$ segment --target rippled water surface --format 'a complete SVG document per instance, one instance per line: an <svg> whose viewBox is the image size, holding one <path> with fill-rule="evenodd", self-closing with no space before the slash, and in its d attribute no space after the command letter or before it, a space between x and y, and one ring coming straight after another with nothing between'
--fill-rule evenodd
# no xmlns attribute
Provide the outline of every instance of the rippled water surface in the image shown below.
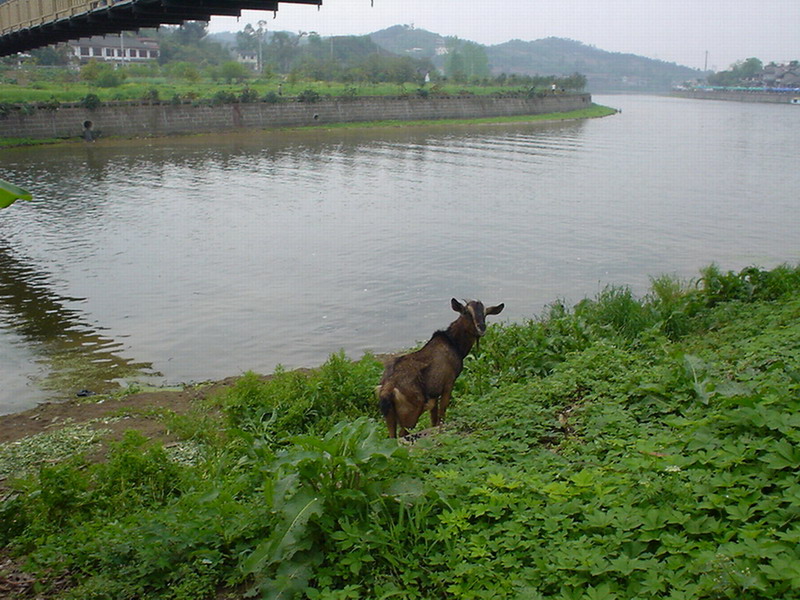
<svg viewBox="0 0 800 600"><path fill-rule="evenodd" d="M619 115L597 120L541 125L451 126L332 131L270 132L128 141L0 151L0 177L32 190L36 199L0 211L0 413L26 409L42 399L104 389L110 379L135 380L149 373L151 381L163 384L216 379L251 370L317 365L340 348L355 358L368 349L380 353L409 346L452 320L451 296L506 303L503 319L520 320L538 315L546 304L560 297L574 303L609 283L630 285L639 294L646 292L651 274L674 273L689 278L713 260L726 269L800 262L800 211L797 162L800 151L800 108L790 105L746 104L650 97L609 96L594 100L623 110Z"/></svg>

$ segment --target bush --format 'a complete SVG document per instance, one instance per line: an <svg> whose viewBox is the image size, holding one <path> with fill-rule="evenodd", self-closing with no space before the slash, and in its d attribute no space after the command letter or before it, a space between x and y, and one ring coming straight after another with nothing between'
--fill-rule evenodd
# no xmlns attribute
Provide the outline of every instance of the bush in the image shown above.
<svg viewBox="0 0 800 600"><path fill-rule="evenodd" d="M271 92L266 93L263 99L264 102L272 104L276 104L281 101L281 97L274 91L269 91Z"/></svg>
<svg viewBox="0 0 800 600"><path fill-rule="evenodd" d="M91 110L95 110L103 105L99 97L95 94L88 94L83 97L79 103L81 107Z"/></svg>
<svg viewBox="0 0 800 600"><path fill-rule="evenodd" d="M331 356L327 362L318 370L306 373L296 371L286 372L279 368L271 378L265 381L252 373L247 374L221 399L230 424L276 443L291 435L326 431L336 422L361 415L378 413L374 395L374 385L380 374L381 364L369 355L356 362L349 361L342 352Z"/></svg>
<svg viewBox="0 0 800 600"><path fill-rule="evenodd" d="M318 102L321 97L319 93L315 90L310 88L305 90L298 94L297 99L299 102L314 103Z"/></svg>
<svg viewBox="0 0 800 600"><path fill-rule="evenodd" d="M125 81L125 74L119 71L107 70L98 75L94 81L98 87L107 88L119 87Z"/></svg>
<svg viewBox="0 0 800 600"><path fill-rule="evenodd" d="M160 98L159 96L159 92L157 88L151 88L145 92L142 97L142 100L153 103L158 102Z"/></svg>
<svg viewBox="0 0 800 600"><path fill-rule="evenodd" d="M228 91L220 90L212 97L211 101L212 105L231 104L238 102L238 97L233 93Z"/></svg>
<svg viewBox="0 0 800 600"><path fill-rule="evenodd" d="M239 101L243 103L250 103L257 102L259 98L258 92L253 89L248 87L243 89L239 96Z"/></svg>

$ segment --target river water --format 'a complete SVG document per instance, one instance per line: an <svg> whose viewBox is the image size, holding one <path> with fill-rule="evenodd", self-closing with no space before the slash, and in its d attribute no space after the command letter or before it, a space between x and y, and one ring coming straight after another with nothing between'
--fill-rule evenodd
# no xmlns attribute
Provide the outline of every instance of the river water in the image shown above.
<svg viewBox="0 0 800 600"><path fill-rule="evenodd" d="M547 304L560 298L572 304L610 284L630 285L637 294L646 294L650 276L669 273L690 279L712 260L725 269L800 263L800 106L735 103L643 96L607 96L593 100L622 110L618 115L589 121L540 124L439 126L330 131L258 132L152 140L106 140L95 144L0 150L0 177L32 190L36 199L0 211L0 414L29 408L41 400L106 389L110 383L141 381L163 385L223 378L245 372L318 365L339 348L356 359L365 351L384 352L408 347L454 319L449 303L452 296L506 304L502 320L519 321L539 315Z"/></svg>

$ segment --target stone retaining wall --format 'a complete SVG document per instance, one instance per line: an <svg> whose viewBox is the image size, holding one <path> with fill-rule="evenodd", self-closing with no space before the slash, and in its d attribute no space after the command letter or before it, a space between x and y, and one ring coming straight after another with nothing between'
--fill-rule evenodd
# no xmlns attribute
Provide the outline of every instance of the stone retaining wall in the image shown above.
<svg viewBox="0 0 800 600"><path fill-rule="evenodd" d="M408 98L369 97L325 100L313 103L290 101L275 103L260 102L212 106L208 105L178 104L105 105L94 110L76 106L62 106L56 109L37 108L30 112L15 109L0 117L0 136L37 139L80 137L86 121L91 121L94 131L106 136L155 136L229 131L239 129L261 129L349 122L391 120L420 120L528 115L577 110L591 106L591 96L587 94L559 94L532 98L501 98L483 96Z"/></svg>
<svg viewBox="0 0 800 600"><path fill-rule="evenodd" d="M682 90L673 92L674 96L685 98L743 102L777 103L786 104L790 103L794 100L800 98L800 93L784 92L727 91L719 90Z"/></svg>

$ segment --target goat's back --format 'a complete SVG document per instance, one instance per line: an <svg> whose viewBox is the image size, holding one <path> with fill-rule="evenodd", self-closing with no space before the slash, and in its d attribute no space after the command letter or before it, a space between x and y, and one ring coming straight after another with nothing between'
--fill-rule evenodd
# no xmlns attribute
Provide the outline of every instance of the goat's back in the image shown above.
<svg viewBox="0 0 800 600"><path fill-rule="evenodd" d="M404 390L417 389L427 398L438 398L447 387L451 387L463 368L463 360L445 335L438 331L420 350L397 357L386 366L381 382L381 388L387 385Z"/></svg>

